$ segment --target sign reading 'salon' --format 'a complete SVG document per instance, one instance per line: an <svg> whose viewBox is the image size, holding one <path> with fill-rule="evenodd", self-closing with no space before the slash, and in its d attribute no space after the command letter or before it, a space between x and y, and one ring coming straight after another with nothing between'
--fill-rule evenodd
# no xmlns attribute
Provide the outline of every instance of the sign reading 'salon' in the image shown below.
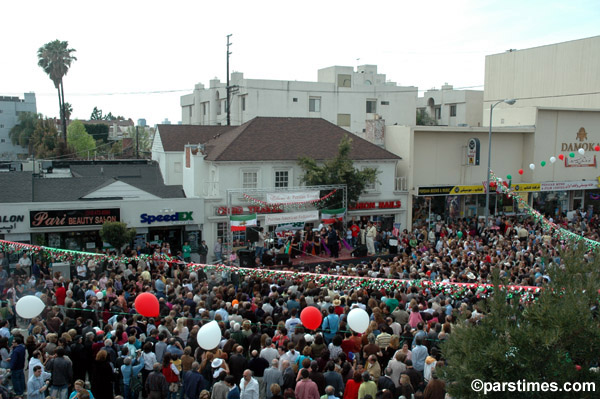
<svg viewBox="0 0 600 399"><path fill-rule="evenodd" d="M120 209L117 208L113 209L90 209L68 210L56 210L34 211L30 211L30 227L36 228L41 227L57 227L86 226L101 225L108 221L115 222L120 220Z"/></svg>

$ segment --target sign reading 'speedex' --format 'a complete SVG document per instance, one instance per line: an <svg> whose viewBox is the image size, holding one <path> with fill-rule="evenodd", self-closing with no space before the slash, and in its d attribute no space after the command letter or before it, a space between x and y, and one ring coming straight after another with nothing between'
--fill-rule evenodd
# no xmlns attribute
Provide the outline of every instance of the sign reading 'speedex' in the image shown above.
<svg viewBox="0 0 600 399"><path fill-rule="evenodd" d="M188 212L176 212L172 214L158 215L149 215L145 213L140 215L140 222L143 224L151 224L155 222L172 222L193 221L193 215L192 217L193 210Z"/></svg>
<svg viewBox="0 0 600 399"><path fill-rule="evenodd" d="M36 211L30 211L30 227L58 227L103 225L106 221L115 222L120 220L120 209L82 209L78 210L58 210Z"/></svg>

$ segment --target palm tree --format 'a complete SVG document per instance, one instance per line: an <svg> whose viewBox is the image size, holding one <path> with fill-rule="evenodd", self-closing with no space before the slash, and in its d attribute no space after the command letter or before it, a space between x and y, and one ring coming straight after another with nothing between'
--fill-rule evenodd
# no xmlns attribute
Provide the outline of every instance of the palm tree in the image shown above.
<svg viewBox="0 0 600 399"><path fill-rule="evenodd" d="M60 115L62 121L63 137L66 143L67 128L66 123L66 117L64 95L64 89L63 78L67 73L72 62L78 59L71 54L77 50L68 48L68 41L63 41L55 40L46 44L38 49L38 64L48 75L53 82L58 92Z"/></svg>

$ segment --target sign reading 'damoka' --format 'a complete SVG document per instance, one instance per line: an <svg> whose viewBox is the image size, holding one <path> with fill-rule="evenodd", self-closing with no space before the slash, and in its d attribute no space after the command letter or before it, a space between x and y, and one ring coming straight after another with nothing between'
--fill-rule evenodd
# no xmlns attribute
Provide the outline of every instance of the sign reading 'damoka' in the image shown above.
<svg viewBox="0 0 600 399"><path fill-rule="evenodd" d="M585 128L581 127L578 131L575 136L575 142L565 142L561 143L561 147L560 152L575 152L582 148L586 151L595 151L596 146L600 145L600 143L588 142L588 134Z"/></svg>
<svg viewBox="0 0 600 399"><path fill-rule="evenodd" d="M30 211L30 227L57 227L86 226L101 225L105 222L115 222L120 220L120 209L117 208L113 209L90 209L66 210Z"/></svg>

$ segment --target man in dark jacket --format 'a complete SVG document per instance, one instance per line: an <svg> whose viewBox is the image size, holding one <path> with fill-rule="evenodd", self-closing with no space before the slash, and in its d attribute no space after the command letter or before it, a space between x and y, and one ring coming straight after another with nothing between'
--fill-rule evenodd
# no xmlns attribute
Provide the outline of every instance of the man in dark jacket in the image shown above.
<svg viewBox="0 0 600 399"><path fill-rule="evenodd" d="M185 372L183 375L183 392L185 396L185 399L197 399L201 391L206 388L208 384L202 375L199 371L200 366L198 362L193 362L190 371Z"/></svg>
<svg viewBox="0 0 600 399"><path fill-rule="evenodd" d="M385 375L380 377L377 386L379 391L386 389L390 391L392 393L393 397L397 397L396 390L396 386L391 377L393 372L393 370L389 367L388 366L385 370Z"/></svg>
<svg viewBox="0 0 600 399"><path fill-rule="evenodd" d="M313 360L311 363L310 369L309 378L316 383L317 386L319 391L319 395L324 395L325 393L326 384L324 376L318 369L318 365L317 361Z"/></svg>
<svg viewBox="0 0 600 399"><path fill-rule="evenodd" d="M232 355L228 361L230 374L234 377L236 381L240 381L242 377L244 370L248 368L248 363L243 353L244 348L240 344L236 348L236 354Z"/></svg>
<svg viewBox="0 0 600 399"><path fill-rule="evenodd" d="M25 382L24 371L26 352L25 346L23 344L23 337L20 335L15 335L13 342L13 347L10 356L10 367L14 392L16 396L22 396L25 390Z"/></svg>
<svg viewBox="0 0 600 399"><path fill-rule="evenodd" d="M296 375L293 370L288 360L283 360L282 364L283 374L283 385L281 390L284 391L289 388L293 390L295 389L296 383Z"/></svg>
<svg viewBox="0 0 600 399"><path fill-rule="evenodd" d="M340 373L335 372L335 364L333 361L329 361L326 366L327 371L323 374L327 386L332 386L334 389L334 395L340 398L343 397L344 389L344 383Z"/></svg>
<svg viewBox="0 0 600 399"><path fill-rule="evenodd" d="M161 363L155 363L153 367L153 372L151 372L146 380L145 387L147 393L148 391L148 399L166 399L168 392L168 385L165 377L161 371Z"/></svg>

